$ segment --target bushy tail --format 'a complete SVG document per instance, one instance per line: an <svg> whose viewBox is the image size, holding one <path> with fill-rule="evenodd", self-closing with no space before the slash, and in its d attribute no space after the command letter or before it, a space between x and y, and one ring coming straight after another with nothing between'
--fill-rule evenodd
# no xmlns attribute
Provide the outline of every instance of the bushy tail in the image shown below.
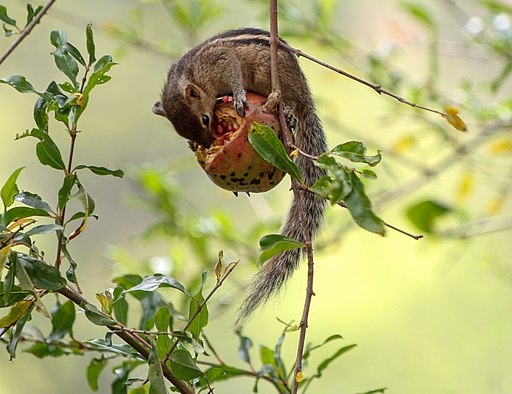
<svg viewBox="0 0 512 394"><path fill-rule="evenodd" d="M302 252L299 248L279 254L267 261L257 274L253 278L246 298L242 304L240 313L235 326L240 327L254 311L257 307L266 302L283 288L285 283L299 265ZM305 219L310 238L314 237L322 224L325 207L325 201L310 192L300 191L298 200L294 199L290 208L286 221L281 230L282 235L304 242L303 226L299 218L298 209L301 204L304 209ZM326 141L321 123L315 112L310 110L304 113L302 117L298 113L299 124L295 134L295 144L304 151L312 155L319 155L326 151ZM324 171L315 165L310 159L300 156L297 160L297 164L302 172L304 183L310 187L317 179L324 175ZM310 105L309 109L313 108L313 104Z"/></svg>

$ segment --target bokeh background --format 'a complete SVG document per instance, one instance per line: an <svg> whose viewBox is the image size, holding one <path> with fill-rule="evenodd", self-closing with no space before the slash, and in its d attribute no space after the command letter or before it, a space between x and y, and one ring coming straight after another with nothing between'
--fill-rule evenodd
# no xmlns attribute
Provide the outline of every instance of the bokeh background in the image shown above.
<svg viewBox="0 0 512 394"><path fill-rule="evenodd" d="M371 153L381 150L384 162L375 169L379 178L366 186L380 215L391 224L426 237L417 241L392 230L383 238L354 227L346 211L332 207L316 248L316 283L307 340L317 345L333 334L343 335L343 343L359 345L334 362L309 389L316 393L360 393L387 386L389 393L471 394L512 393L512 291L511 239L512 123L511 86L505 71L512 38L511 1L416 1L430 13L424 15L398 1L307 1L286 2L280 32L293 45L346 71L362 76L420 104L441 110L448 104L459 108L469 130L465 133L454 130L439 116L411 108L302 59L331 147L353 138L367 143ZM180 219L192 218L198 235L229 231L258 252L256 235L263 230L276 231L291 197L286 182L267 194L236 197L215 187L197 166L184 140L174 134L165 120L153 115L150 108L158 96L173 57L215 32L238 26L268 26L266 1L209 1L219 9L216 17L185 33L159 1L110 0L61 0L0 68L0 77L21 73L39 89L54 79L62 79L50 55L49 31L65 29L71 42L84 50L86 23L93 23L97 54L110 53L119 64L111 70L112 80L94 91L86 114L81 122L76 161L122 169L128 174L123 180L85 175L82 179L96 202L98 217L71 247L87 298L112 286L111 278L126 273L179 272L184 283L199 272L193 254L179 237L147 234L147 229L162 220L151 207L140 178L149 173L161 174L180 201ZM35 158L33 140L14 141L15 135L33 127L32 108L35 98L0 84L0 183L16 168L26 165L18 184L54 203L60 180L55 172L41 167ZM12 363L6 352L0 355L0 393L89 393L84 370L92 355L40 360L20 350ZM237 355L238 341L232 331L234 316L247 282L256 269L254 258L242 248L220 242L215 248L210 243L203 254L214 265L218 250L223 249L227 260L242 260L234 275L216 296L217 308L212 308L208 336L227 363L242 364ZM306 274L303 266L290 282L285 292L256 313L243 332L254 340L254 360L260 344L273 347L284 327L275 319L298 322L302 308ZM418 229L407 216L408 208L421 201L433 201L449 208L449 213L435 222L434 228ZM243 378L218 385L215 393L252 393L253 381ZM84 340L105 335L79 314L75 337ZM14 19L25 19L25 1L2 1ZM283 353L290 367L294 359L296 332L286 336ZM337 349L327 346L312 359L304 374L313 374L318 363ZM110 367L102 373L100 393L108 393L113 374ZM40 248L52 254L53 238L40 239ZM33 320L44 331L52 326L42 317ZM260 381L259 393L273 393L272 386ZM53 137L65 145L65 133L56 128ZM0 39L0 53L8 47L14 38Z"/></svg>

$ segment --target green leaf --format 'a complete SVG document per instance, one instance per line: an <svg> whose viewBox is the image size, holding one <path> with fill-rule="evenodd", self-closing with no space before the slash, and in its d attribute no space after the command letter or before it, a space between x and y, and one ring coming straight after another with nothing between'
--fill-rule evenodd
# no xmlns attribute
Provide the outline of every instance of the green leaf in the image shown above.
<svg viewBox="0 0 512 394"><path fill-rule="evenodd" d="M174 375L179 379L187 381L200 377L204 376L204 374L196 364L191 355L184 349L176 349L171 355L169 359L170 363L170 368Z"/></svg>
<svg viewBox="0 0 512 394"><path fill-rule="evenodd" d="M201 330L208 324L209 316L207 305L205 304L194 319L190 324L188 330L197 341L201 340L200 339ZM204 286L206 279L207 275L207 271L202 273L202 279L200 289L196 295L190 299L189 304L189 320L195 314L201 305L204 301L204 298L202 294L202 290Z"/></svg>
<svg viewBox="0 0 512 394"><path fill-rule="evenodd" d="M54 58L57 68L64 74L68 77L75 87L79 87L76 78L78 74L79 69L77 61L73 57L68 51L70 46L67 46L67 33L62 30L53 30L50 34L50 42L57 48L52 54Z"/></svg>
<svg viewBox="0 0 512 394"><path fill-rule="evenodd" d="M25 167L20 167L12 173L6 182L3 186L0 192L0 195L5 209L12 205L14 201L14 197L20 192L16 183L18 177L20 173Z"/></svg>
<svg viewBox="0 0 512 394"><path fill-rule="evenodd" d="M252 340L248 337L242 335L240 331L237 334L240 340L240 343L238 349L238 354L241 359L248 364L251 365L250 354L250 350L252 347Z"/></svg>
<svg viewBox="0 0 512 394"><path fill-rule="evenodd" d="M51 138L48 133L45 132L38 129L32 129L31 131L23 134L18 138L24 138L30 136L35 137L41 141L36 145L36 154L39 160L43 165L47 165L55 169L61 170L65 170L66 167L63 160L59 149Z"/></svg>
<svg viewBox="0 0 512 394"><path fill-rule="evenodd" d="M292 238L285 236L281 234L269 234L262 237L259 242L260 246L260 254L258 258L258 264L261 264L273 257L281 253L289 250L298 249L304 247L303 243Z"/></svg>
<svg viewBox="0 0 512 394"><path fill-rule="evenodd" d="M93 358L88 365L86 370L86 374L87 380L89 387L92 391L97 391L99 388L98 383L99 377L104 368L107 364L107 359L103 358Z"/></svg>
<svg viewBox="0 0 512 394"><path fill-rule="evenodd" d="M326 359L320 363L317 369L316 377L319 378L322 376L322 372L334 361L339 357L357 346L357 345L353 344L351 345L345 346L340 348L330 357Z"/></svg>
<svg viewBox="0 0 512 394"><path fill-rule="evenodd" d="M167 394L167 390L163 374L161 362L158 356L154 342L152 340L152 348L149 355L148 360L149 369L148 374L150 385L149 394Z"/></svg>
<svg viewBox="0 0 512 394"><path fill-rule="evenodd" d="M16 27L16 20L13 19L8 16L6 7L2 5L0 5L0 20L1 20L7 24L12 26Z"/></svg>
<svg viewBox="0 0 512 394"><path fill-rule="evenodd" d="M98 310L97 307L89 303L85 303L80 306L85 310L85 315L89 321L96 325L101 326L107 326L116 324L117 322L113 319Z"/></svg>
<svg viewBox="0 0 512 394"><path fill-rule="evenodd" d="M18 261L26 272L31 281L35 287L52 291L56 291L66 286L67 282L60 274L59 270L55 267L51 266L40 260L28 255L18 253Z"/></svg>
<svg viewBox="0 0 512 394"><path fill-rule="evenodd" d="M379 394L377 393L385 394L385 392L389 389L387 388L381 388L372 390L362 393L357 393L360 394Z"/></svg>
<svg viewBox="0 0 512 394"><path fill-rule="evenodd" d="M385 228L383 222L372 210L371 203L364 190L364 185L353 171L350 175L352 186L352 191L345 197L344 201L352 216L356 223L365 230L378 234L383 235L385 234Z"/></svg>
<svg viewBox="0 0 512 394"><path fill-rule="evenodd" d="M63 49L68 53L77 61L82 65L85 67L86 63L81 54L79 50L69 42L67 42L63 45Z"/></svg>
<svg viewBox="0 0 512 394"><path fill-rule="evenodd" d="M86 168L88 169L95 174L101 176L110 175L121 178L125 175L123 171L119 169L113 170L103 167L94 166L90 165L77 165L73 171Z"/></svg>
<svg viewBox="0 0 512 394"><path fill-rule="evenodd" d="M102 352L108 352L129 358L137 358L142 360L140 355L130 346L126 344L119 345L115 344L112 344L112 342L101 339L92 339L94 340L85 341L84 343Z"/></svg>
<svg viewBox="0 0 512 394"><path fill-rule="evenodd" d="M77 178L75 174L67 174L64 179L62 187L59 189L58 196L58 204L59 210L62 210L65 206L69 200L71 195L71 191L73 187L77 182Z"/></svg>
<svg viewBox="0 0 512 394"><path fill-rule="evenodd" d="M192 296L185 288L181 283L174 278L164 275L160 274L156 274L152 276L147 276L143 278L142 282L137 285L132 287L129 289L124 291L123 293L127 293L135 291L139 291L152 292L156 291L160 287L170 287L178 290L190 297Z"/></svg>
<svg viewBox="0 0 512 394"><path fill-rule="evenodd" d="M36 7L34 10L33 6L29 3L27 5L27 18L26 25L30 24L33 20L39 13L39 12L45 7L41 5Z"/></svg>
<svg viewBox="0 0 512 394"><path fill-rule="evenodd" d="M20 75L13 75L8 77L2 78L0 78L0 83L3 83L7 84L15 89L19 92L22 93L26 93L30 92L33 93L37 93L37 92L30 82L28 82L24 76Z"/></svg>
<svg viewBox="0 0 512 394"><path fill-rule="evenodd" d="M52 330L49 337L50 341L58 341L65 337L68 333L72 338L72 332L76 314L75 309L73 302L68 300L63 304L58 306L58 308L54 311L52 311L51 316Z"/></svg>
<svg viewBox="0 0 512 394"><path fill-rule="evenodd" d="M127 325L128 319L128 313L129 307L128 303L125 298L121 296L124 289L119 286L114 289L114 295L113 310L115 318L122 324Z"/></svg>
<svg viewBox="0 0 512 394"><path fill-rule="evenodd" d="M301 182L301 176L300 171L296 164L290 159L283 145L277 136L274 130L266 126L260 125L255 123L251 127L248 132L249 141L260 156L280 170L289 174L293 177Z"/></svg>
<svg viewBox="0 0 512 394"><path fill-rule="evenodd" d="M43 225L35 226L25 233L25 236L29 236L42 234L46 234L58 231L62 231L63 227L59 225L55 224L46 224L48 225Z"/></svg>
<svg viewBox="0 0 512 394"><path fill-rule="evenodd" d="M16 269L18 264L17 259L17 254L13 252L14 253L9 253L9 259L10 265L7 273L4 280L2 288L3 292L3 300L5 305L8 306L12 305L11 292L15 291L16 285L15 287Z"/></svg>
<svg viewBox="0 0 512 394"><path fill-rule="evenodd" d="M344 143L337 146L330 151L330 153L338 156L343 157L353 162L358 163L364 163L369 165L373 167L377 165L381 160L382 156L378 153L373 156L369 156L365 155L367 148L366 144L356 141L351 141Z"/></svg>
<svg viewBox="0 0 512 394"><path fill-rule="evenodd" d="M352 187L350 179L350 174L352 170L340 164L332 157L327 154L322 154L316 162L316 165L326 170L326 174L317 180L309 189L311 191L330 201L333 206L345 198L347 194L352 191Z"/></svg>
<svg viewBox="0 0 512 394"><path fill-rule="evenodd" d="M89 57L88 66L92 65L96 60L95 53L95 46L93 32L92 28L92 24L88 24L86 27L86 44L87 50Z"/></svg>
<svg viewBox="0 0 512 394"><path fill-rule="evenodd" d="M20 339L23 332L23 329L27 321L31 318L31 314L29 310L15 325L11 339L6 348L10 356L10 361L15 358L16 349Z"/></svg>
<svg viewBox="0 0 512 394"><path fill-rule="evenodd" d="M13 207L6 212L4 218L6 223L8 224L20 219L36 216L49 217L50 215L48 212L43 210L25 207Z"/></svg>
<svg viewBox="0 0 512 394"><path fill-rule="evenodd" d="M73 352L76 354L82 354L75 343L74 347L72 346L60 346L56 344L46 343L36 343L31 346L23 351L29 353L38 358L53 357L53 358L60 357L66 355L72 354Z"/></svg>
<svg viewBox="0 0 512 394"><path fill-rule="evenodd" d="M40 130L48 130L48 119L49 119L47 111L48 106L48 102L43 97L39 97L34 106L34 112L33 116L36 124Z"/></svg>
<svg viewBox="0 0 512 394"><path fill-rule="evenodd" d="M435 224L438 219L453 211L452 208L442 203L432 200L426 200L415 204L408 208L406 212L407 216L416 227L422 231L428 233L435 233Z"/></svg>
<svg viewBox="0 0 512 394"><path fill-rule="evenodd" d="M51 208L39 195L26 191L24 191L17 194L15 198L16 201L33 208L36 209L42 210L49 213L49 214L53 213Z"/></svg>
<svg viewBox="0 0 512 394"><path fill-rule="evenodd" d="M335 334L330 336L319 345L313 346L307 345L306 349L303 355L303 359L306 360L308 359L312 352L313 351L320 348L333 341L338 340L343 340L342 336L338 334Z"/></svg>

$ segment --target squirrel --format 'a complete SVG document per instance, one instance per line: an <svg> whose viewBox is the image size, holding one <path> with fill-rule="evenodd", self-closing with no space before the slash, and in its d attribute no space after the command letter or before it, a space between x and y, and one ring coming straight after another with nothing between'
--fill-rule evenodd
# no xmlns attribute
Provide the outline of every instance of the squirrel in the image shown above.
<svg viewBox="0 0 512 394"><path fill-rule="evenodd" d="M234 106L239 115L243 116L247 92L253 92L266 97L272 92L270 66L270 35L268 31L256 28L241 28L223 32L212 37L188 51L171 66L159 100L153 105L153 112L170 120L177 133L193 143L209 146L214 139L211 128L215 103L220 96L232 95ZM282 101L293 113L297 122L293 132L295 145L311 155L318 156L327 150L325 133L317 113L307 81L295 54L281 44L278 48L278 68ZM258 306L266 302L282 288L299 264L304 249L294 249L275 256L265 263L252 280L247 297L242 304L236 325L240 327ZM300 221L298 211L299 203L304 207L305 224L310 236L314 237L322 224L326 202L321 198L307 191L300 191L297 199L293 201L281 231L282 235L304 242L303 226ZM296 162L302 174L304 183L309 186L326 173L309 159L300 154Z"/></svg>

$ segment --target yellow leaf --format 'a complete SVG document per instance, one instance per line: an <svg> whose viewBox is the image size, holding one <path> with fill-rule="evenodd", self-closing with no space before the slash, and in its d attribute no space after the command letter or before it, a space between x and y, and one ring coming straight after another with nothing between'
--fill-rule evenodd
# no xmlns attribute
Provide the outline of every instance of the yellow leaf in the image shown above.
<svg viewBox="0 0 512 394"><path fill-rule="evenodd" d="M504 198L500 196L498 196L489 202L487 209L487 210L491 216L499 214L502 210L504 203Z"/></svg>
<svg viewBox="0 0 512 394"><path fill-rule="evenodd" d="M218 254L218 260L216 264L215 265L214 270L216 277L217 281L220 281L222 277L222 269L223 267L222 262L223 256L223 252L221 249Z"/></svg>
<svg viewBox="0 0 512 394"><path fill-rule="evenodd" d="M492 143L488 146L488 152L495 155L507 153L512 152L512 141L510 138L504 137L498 139Z"/></svg>
<svg viewBox="0 0 512 394"><path fill-rule="evenodd" d="M460 131L467 131L467 129L466 125L462 119L460 118L458 114L459 112L458 108L451 106L446 106L445 109L445 113L446 111L445 117L450 125L451 125Z"/></svg>
<svg viewBox="0 0 512 394"><path fill-rule="evenodd" d="M393 153L397 154L401 154L408 151L415 143L415 138L412 136L405 136L397 140L392 148Z"/></svg>
<svg viewBox="0 0 512 394"><path fill-rule="evenodd" d="M462 202L467 199L473 189L474 184L474 180L473 176L469 173L465 173L459 183L456 198L458 202Z"/></svg>
<svg viewBox="0 0 512 394"><path fill-rule="evenodd" d="M31 308L33 301L26 300L22 300L13 305L7 315L0 319L0 327L3 328L8 327L14 324L22 318L27 312Z"/></svg>
<svg viewBox="0 0 512 394"><path fill-rule="evenodd" d="M304 377L302 373L302 371L298 371L295 377L296 382L299 383L304 379Z"/></svg>

